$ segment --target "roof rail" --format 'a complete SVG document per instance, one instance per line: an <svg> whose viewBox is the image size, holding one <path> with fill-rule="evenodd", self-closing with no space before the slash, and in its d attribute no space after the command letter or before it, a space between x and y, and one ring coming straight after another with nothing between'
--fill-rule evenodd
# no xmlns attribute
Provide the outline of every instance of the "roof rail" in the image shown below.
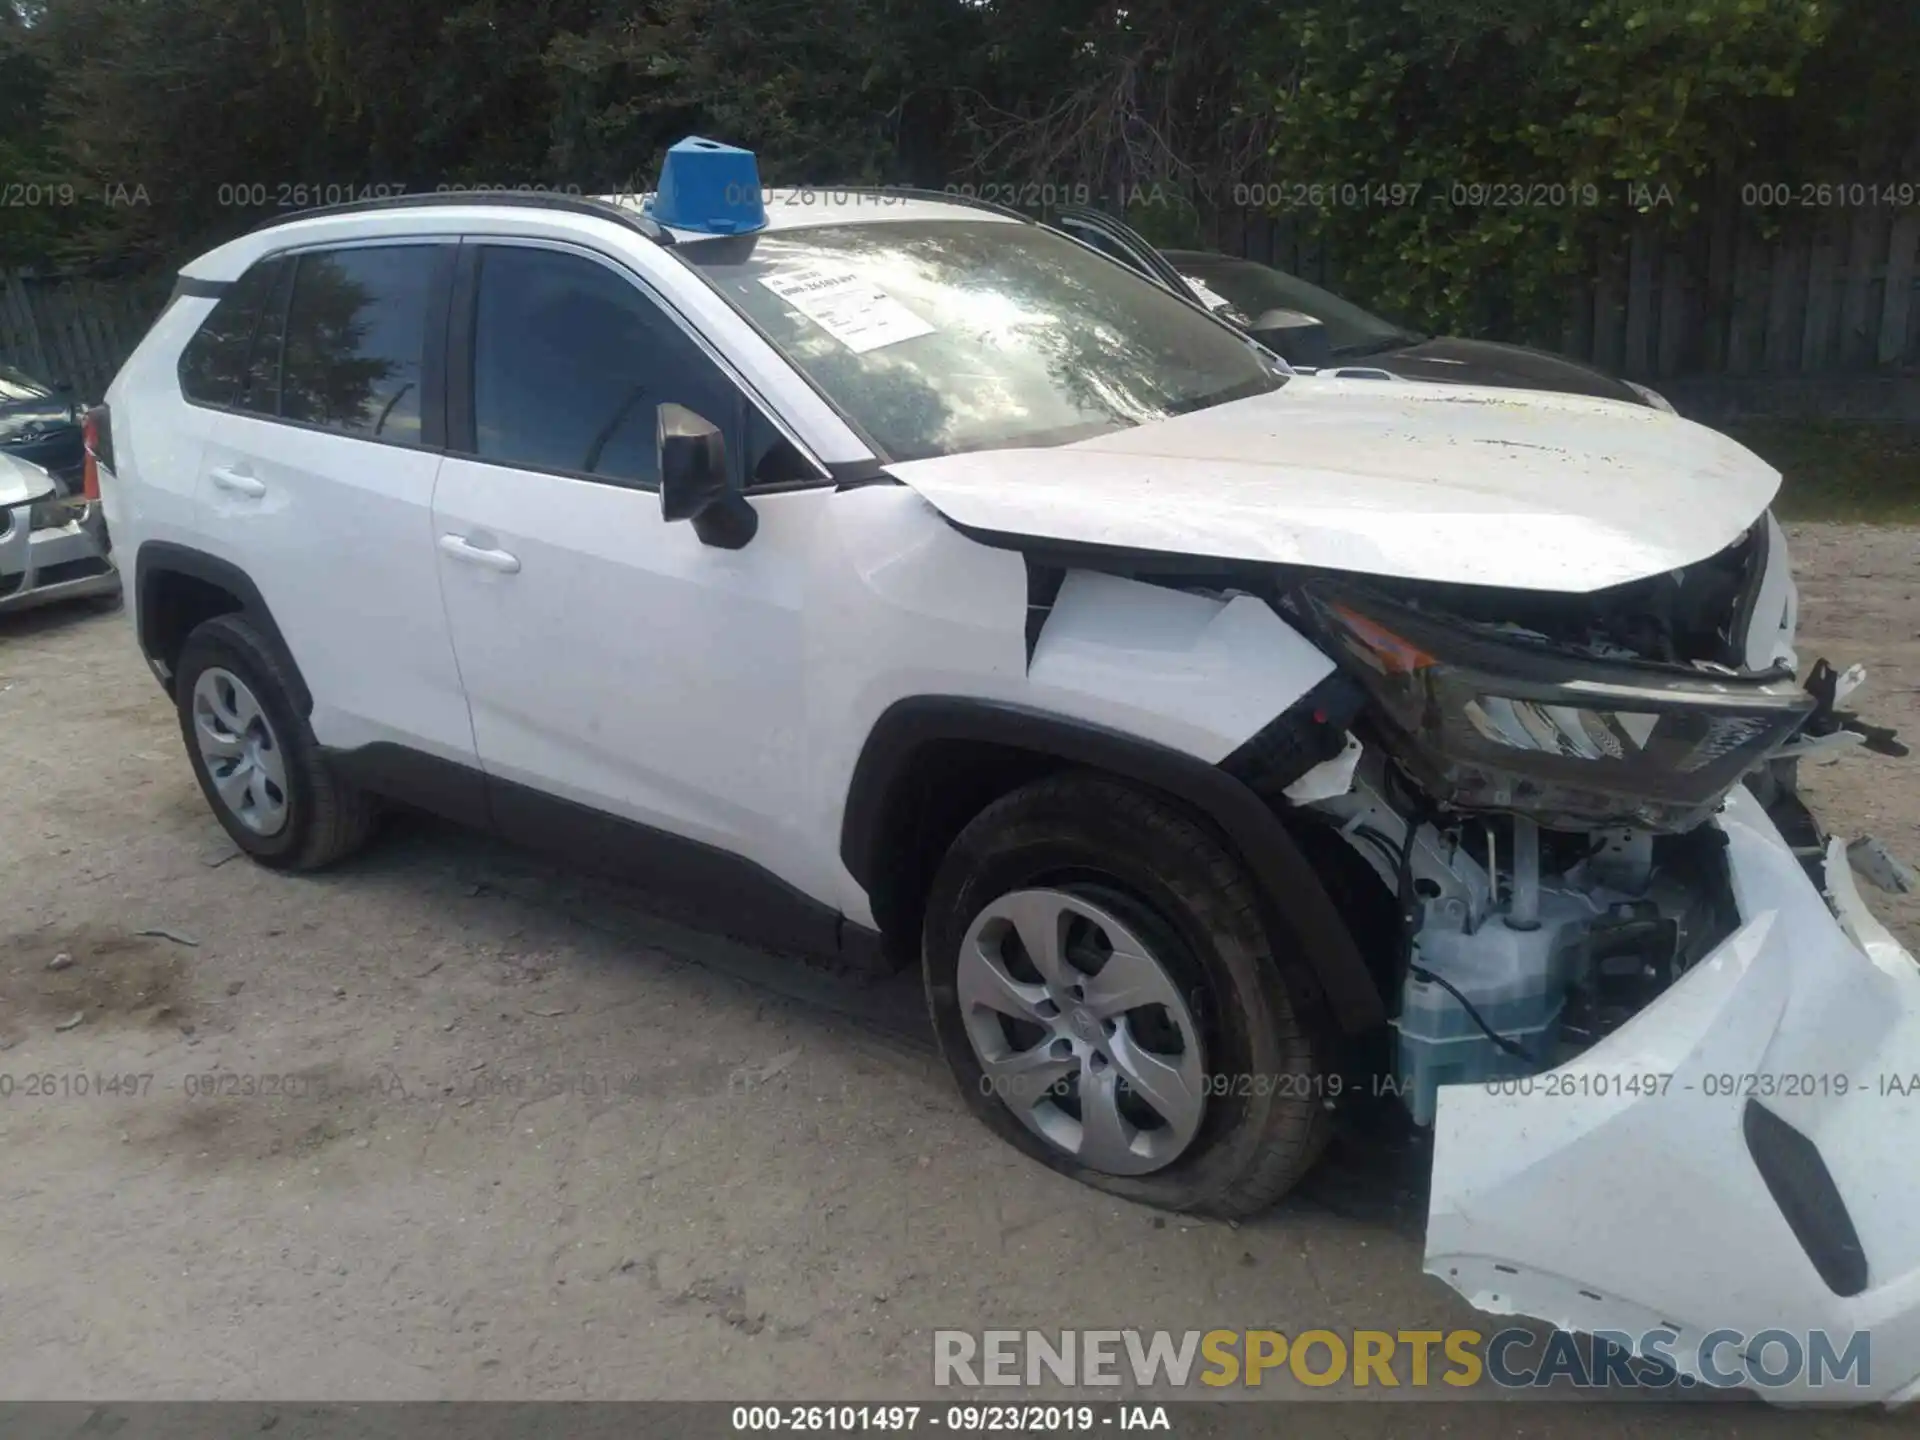
<svg viewBox="0 0 1920 1440"><path fill-rule="evenodd" d="M344 215L376 213L426 207L500 205L532 209L556 210L604 219L620 224L665 247L675 244L671 233L642 212L597 197L540 191L474 189L470 191L420 192L297 210L273 216L253 226L250 234L302 220Z"/></svg>

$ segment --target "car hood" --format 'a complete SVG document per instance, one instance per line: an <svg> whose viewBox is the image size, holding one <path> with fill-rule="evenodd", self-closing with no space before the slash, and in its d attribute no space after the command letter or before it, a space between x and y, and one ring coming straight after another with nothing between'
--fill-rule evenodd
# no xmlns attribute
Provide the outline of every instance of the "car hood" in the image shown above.
<svg viewBox="0 0 1920 1440"><path fill-rule="evenodd" d="M1405 379L1483 386L1512 387L1567 392L1643 404L1639 396L1625 383L1596 368L1559 355L1522 346L1462 338L1436 337L1382 354L1345 362L1358 366L1377 366Z"/></svg>
<svg viewBox="0 0 1920 1440"><path fill-rule="evenodd" d="M964 529L1044 540L1338 570L1379 576L1577 593L1631 581L1700 561L1730 544L1764 512L1779 487L1779 473L1733 440L1682 418L1642 406L1564 394L1301 375L1268 394L1058 447L973 452L889 465L888 470Z"/></svg>
<svg viewBox="0 0 1920 1440"><path fill-rule="evenodd" d="M50 474L40 467L0 453L0 510L40 500L56 492L57 486Z"/></svg>

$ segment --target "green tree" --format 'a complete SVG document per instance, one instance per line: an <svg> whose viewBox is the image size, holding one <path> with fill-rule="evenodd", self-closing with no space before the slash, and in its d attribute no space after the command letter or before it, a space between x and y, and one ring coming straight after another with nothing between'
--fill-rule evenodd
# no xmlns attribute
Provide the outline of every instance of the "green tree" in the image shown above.
<svg viewBox="0 0 1920 1440"><path fill-rule="evenodd" d="M61 202L73 193L55 155L56 133L47 109L52 77L34 42L34 28L41 18L40 7L0 0L0 198L8 202L0 207L0 268L31 264L57 249L61 236L73 225L72 206Z"/></svg>
<svg viewBox="0 0 1920 1440"><path fill-rule="evenodd" d="M769 183L941 182L956 163L954 93L978 49L983 7L960 0L664 0L649 5L618 0L603 5L590 26L557 32L546 54L561 100L553 157L562 168L650 183L663 148L690 133L704 133L756 149Z"/></svg>
<svg viewBox="0 0 1920 1440"><path fill-rule="evenodd" d="M1830 10L1821 0L1310 0L1285 14L1268 42L1280 74L1274 179L1358 187L1353 205L1337 199L1304 219L1335 245L1346 283L1381 307L1430 328L1552 337L1564 317L1566 289L1642 215L1679 226L1696 217L1754 157L1762 119L1790 113L1800 72L1828 34ZM1376 205L1369 186L1419 184L1416 203Z"/></svg>
<svg viewBox="0 0 1920 1440"><path fill-rule="evenodd" d="M1226 0L1204 7L1174 0L1118 5L1099 0L991 0L982 6L984 51L964 96L965 172L991 184L1035 187L1042 197L1083 187L1110 209L1134 209L1144 194L1163 207L1209 210L1230 204L1233 187L1264 167L1276 117L1257 60L1271 60L1276 27L1289 5L1268 0Z"/></svg>

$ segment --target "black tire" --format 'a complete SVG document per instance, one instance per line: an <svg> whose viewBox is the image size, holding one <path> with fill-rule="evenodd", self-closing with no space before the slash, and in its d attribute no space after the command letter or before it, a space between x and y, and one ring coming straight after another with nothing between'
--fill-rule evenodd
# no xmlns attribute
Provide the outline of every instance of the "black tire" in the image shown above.
<svg viewBox="0 0 1920 1440"><path fill-rule="evenodd" d="M1220 838L1195 814L1158 796L1089 772L1072 772L1040 780L990 805L958 836L936 875L925 916L923 962L928 1002L940 1048L970 1108L1000 1137L1053 1169L1114 1195L1169 1210L1239 1218L1265 1209L1295 1185L1317 1161L1331 1133L1324 1081L1330 1072L1321 1006L1300 966L1277 961L1257 886ZM987 1087L961 1012L955 987L959 951L973 921L993 899L1032 886L1066 890L1124 908L1124 918L1168 947L1162 958L1187 990L1204 1049L1209 1095L1199 1131L1185 1150L1162 1170L1122 1177L1090 1169L1036 1135Z"/></svg>
<svg viewBox="0 0 1920 1440"><path fill-rule="evenodd" d="M371 797L343 781L328 764L307 721L294 704L288 663L262 634L240 615L224 615L203 623L190 633L179 658L174 690L182 734L194 772L209 805L236 846L260 864L277 870L304 871L322 868L363 847L376 828L379 813ZM219 797L193 732L192 696L199 677L210 667L223 668L243 680L256 696L282 749L288 784L288 821L272 836L257 835L239 821Z"/></svg>

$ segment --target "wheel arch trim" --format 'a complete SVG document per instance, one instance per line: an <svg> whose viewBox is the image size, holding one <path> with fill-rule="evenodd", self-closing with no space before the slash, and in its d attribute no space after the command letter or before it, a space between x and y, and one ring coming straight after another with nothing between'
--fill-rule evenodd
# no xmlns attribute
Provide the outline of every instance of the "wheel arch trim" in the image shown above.
<svg viewBox="0 0 1920 1440"><path fill-rule="evenodd" d="M1218 827L1253 876L1277 919L1291 930L1338 1026L1349 1035L1373 1029L1386 1021L1385 1003L1351 934L1313 867L1279 818L1249 787L1223 770L1178 750L1101 726L1005 702L953 696L913 696L896 701L875 721L854 768L841 818L840 855L847 872L870 894L882 869L892 791L922 748L937 742L972 741L1028 751L1117 775L1192 806Z"/></svg>
<svg viewBox="0 0 1920 1440"><path fill-rule="evenodd" d="M240 602L240 611L276 648L293 681L293 700L301 717L311 716L313 697L258 587L245 572L231 562L192 547L166 541L149 540L141 544L134 562L134 589L139 644L149 664L169 689L174 678L160 653L161 647L155 629L158 608L152 603L159 582L169 575L183 576L226 590Z"/></svg>

